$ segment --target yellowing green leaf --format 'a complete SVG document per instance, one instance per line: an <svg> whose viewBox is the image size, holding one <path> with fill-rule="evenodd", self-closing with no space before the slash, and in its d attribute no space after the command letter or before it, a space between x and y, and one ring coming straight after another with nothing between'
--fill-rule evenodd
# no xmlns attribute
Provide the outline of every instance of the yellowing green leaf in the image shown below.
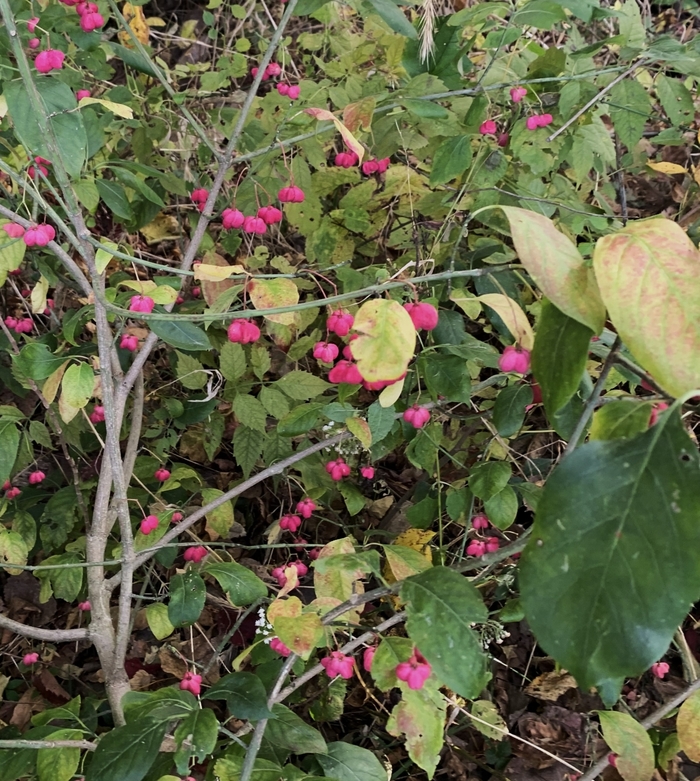
<svg viewBox="0 0 700 781"><path fill-rule="evenodd" d="M112 113L126 119L133 119L133 110L129 107L123 104L113 102L108 100L89 97L80 99L79 106L84 106L94 104L100 105Z"/></svg>
<svg viewBox="0 0 700 781"><path fill-rule="evenodd" d="M668 175L679 174L683 174L687 172L686 168L675 163L667 162L647 162L647 166L653 170Z"/></svg>
<svg viewBox="0 0 700 781"><path fill-rule="evenodd" d="M228 500L218 507L206 514L206 531L214 541L220 537L226 538L234 521L234 510L232 501ZM223 491L212 488L206 488L202 490L203 504L208 504L223 495Z"/></svg>
<svg viewBox="0 0 700 781"><path fill-rule="evenodd" d="M324 628L318 613L307 613L299 616L291 617L279 616L274 623L274 630L284 644L303 659L307 660L313 650L324 634Z"/></svg>
<svg viewBox="0 0 700 781"><path fill-rule="evenodd" d="M494 293L479 296L477 300L488 306L496 312L509 330L518 345L527 350L532 350L534 343L534 334L527 317L518 303L509 297L502 294Z"/></svg>
<svg viewBox="0 0 700 781"><path fill-rule="evenodd" d="M252 280L247 287L251 301L256 309L263 309L292 306L296 305L299 300L299 290L292 280L288 279ZM278 314L262 314L267 320L285 325L293 325L299 322L299 315L295 312L289 312Z"/></svg>
<svg viewBox="0 0 700 781"><path fill-rule="evenodd" d="M79 409L85 406L92 395L94 383L94 374L91 366L85 362L78 364L72 364L66 371L63 377L62 388L62 397L69 406Z"/></svg>
<svg viewBox="0 0 700 781"><path fill-rule="evenodd" d="M592 271L587 265L573 242L556 228L552 220L545 216L525 209L500 206L509 222L515 249L521 261L544 294L560 310L573 319L589 327L597 334L601 333L605 320L605 308Z"/></svg>
<svg viewBox="0 0 700 781"><path fill-rule="evenodd" d="M387 732L397 737L404 735L407 749L412 760L432 778L438 763L443 743L443 735L445 719L445 702L441 694L427 685L417 691L412 691L404 686L402 700L395 706L387 723Z"/></svg>
<svg viewBox="0 0 700 781"><path fill-rule="evenodd" d="M400 397L403 389L405 380L402 379L385 388L380 394L378 398L378 401L381 407L386 409L392 407Z"/></svg>
<svg viewBox="0 0 700 781"><path fill-rule="evenodd" d="M118 250L118 246L117 244L106 239L102 238L100 242L106 249L97 249L95 256L95 263L98 273L102 273L106 268L114 256L107 249Z"/></svg>
<svg viewBox="0 0 700 781"><path fill-rule="evenodd" d="M317 120L321 120L332 121L340 133L347 147L353 151L358 157L360 163L362 161L365 151L363 146L357 140L347 127L329 111L325 109L309 108L304 111Z"/></svg>
<svg viewBox="0 0 700 781"><path fill-rule="evenodd" d="M369 382L398 379L405 373L415 350L416 332L410 317L404 308L396 301L385 299L374 299L363 304L356 315L353 329L361 335L353 341L353 351L362 377Z"/></svg>
<svg viewBox="0 0 700 781"><path fill-rule="evenodd" d="M647 732L642 725L631 716L625 713L610 711L598 711L605 742L617 756L616 763L616 769L625 781L649 781L654 773L655 764L653 747Z"/></svg>
<svg viewBox="0 0 700 781"><path fill-rule="evenodd" d="M23 571L5 565L12 564L23 566L27 564L28 552L27 544L19 533L12 531L3 528L0 532L0 566L3 566L6 572L11 575L19 575Z"/></svg>
<svg viewBox="0 0 700 781"><path fill-rule="evenodd" d="M168 607L163 603L153 603L146 608L146 617L149 627L156 639L161 640L172 634L175 630L168 617Z"/></svg>
<svg viewBox="0 0 700 781"><path fill-rule="evenodd" d="M41 276L39 280L32 290L31 293L30 300L32 312L36 314L43 313L46 308L46 302L49 286L49 282L45 277Z"/></svg>
<svg viewBox="0 0 700 781"><path fill-rule="evenodd" d="M366 449L370 448L372 441L372 435L368 423L363 419L355 417L349 417L345 422L348 429L361 443Z"/></svg>
<svg viewBox="0 0 700 781"><path fill-rule="evenodd" d="M193 272L195 280L204 281L219 282L228 279L235 274L245 274L245 268L239 265L230 266L228 265L223 266L201 263L194 267Z"/></svg>
<svg viewBox="0 0 700 781"><path fill-rule="evenodd" d="M594 268L603 299L619 335L638 363L648 370L660 386L670 394L677 397L700 386L700 275L700 254L679 224L666 219L656 218L629 224L618 232L599 239L594 252Z"/></svg>
<svg viewBox="0 0 700 781"><path fill-rule="evenodd" d="M461 308L470 319L476 319L479 315L481 311L481 306L477 297L473 294L463 289L452 290L449 298Z"/></svg>
<svg viewBox="0 0 700 781"><path fill-rule="evenodd" d="M690 760L694 762L700 762L700 691L696 691L683 703L678 714L676 725L681 748Z"/></svg>

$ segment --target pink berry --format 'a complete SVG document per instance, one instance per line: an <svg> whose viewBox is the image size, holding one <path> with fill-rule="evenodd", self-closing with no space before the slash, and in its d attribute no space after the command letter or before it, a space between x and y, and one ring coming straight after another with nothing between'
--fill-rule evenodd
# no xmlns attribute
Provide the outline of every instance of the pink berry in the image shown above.
<svg viewBox="0 0 700 781"><path fill-rule="evenodd" d="M360 468L360 472L363 478L370 480L374 478L375 474L375 469L371 466L364 466Z"/></svg>
<svg viewBox="0 0 700 781"><path fill-rule="evenodd" d="M237 209L227 208L222 213L222 225L225 230L237 229L242 227L246 219L243 213Z"/></svg>
<svg viewBox="0 0 700 781"><path fill-rule="evenodd" d="M82 612L86 612L91 611L91 604L89 600L85 600L85 601L79 603L78 605L78 609Z"/></svg>
<svg viewBox="0 0 700 781"><path fill-rule="evenodd" d="M498 363L499 368L502 372L509 373L528 374L530 367L530 352L516 345L510 345L505 348L503 353L500 357Z"/></svg>
<svg viewBox="0 0 700 781"><path fill-rule="evenodd" d="M364 650L363 656L363 669L367 672L371 672L372 665L374 656L376 652L376 647L369 647Z"/></svg>
<svg viewBox="0 0 700 781"><path fill-rule="evenodd" d="M29 484L36 485L40 483L44 480L46 476L43 471L38 470L29 474L28 479Z"/></svg>
<svg viewBox="0 0 700 781"><path fill-rule="evenodd" d="M150 296L137 295L130 298L129 311L140 313L151 313L155 305L154 301Z"/></svg>
<svg viewBox="0 0 700 781"><path fill-rule="evenodd" d="M170 478L171 472L165 468L161 467L155 471L154 475L155 479L161 482L165 482Z"/></svg>
<svg viewBox="0 0 700 781"><path fill-rule="evenodd" d="M133 352L138 349L138 338L135 336L126 334L121 337L120 344L120 348Z"/></svg>
<svg viewBox="0 0 700 781"><path fill-rule="evenodd" d="M10 487L5 494L5 498L9 501L11 501L18 497L21 493L21 490L17 487Z"/></svg>
<svg viewBox="0 0 700 781"><path fill-rule="evenodd" d="M291 651L277 636L270 641L269 647L274 651L280 655L286 658L291 654Z"/></svg>
<svg viewBox="0 0 700 781"><path fill-rule="evenodd" d="M16 327L18 323L18 321L15 317L9 316L4 319L4 321L5 325L11 330L15 330Z"/></svg>
<svg viewBox="0 0 700 781"><path fill-rule="evenodd" d="M509 134L504 132L504 133L499 134L497 141L497 143L499 147L506 147L509 141Z"/></svg>
<svg viewBox="0 0 700 781"><path fill-rule="evenodd" d="M339 349L337 345L326 342L317 342L314 346L313 353L313 357L325 363L331 363L338 357Z"/></svg>
<svg viewBox="0 0 700 781"><path fill-rule="evenodd" d="M487 529L490 525L490 521L485 513L479 513L474 515L471 522L474 529L478 530L483 529Z"/></svg>
<svg viewBox="0 0 700 781"><path fill-rule="evenodd" d="M410 689L414 690L418 690L422 688L426 680L430 677L431 671L431 666L418 650L415 648L413 654L407 662L400 663L396 668L396 674L398 679L407 683Z"/></svg>
<svg viewBox="0 0 700 781"><path fill-rule="evenodd" d="M23 240L26 246L30 247L37 246L47 246L55 237L55 231L53 227L47 224L41 224L26 230L23 236Z"/></svg>
<svg viewBox="0 0 700 781"><path fill-rule="evenodd" d="M326 324L329 331L334 333L340 337L344 337L348 334L354 323L354 316L351 314L341 309L339 309L332 312L329 316Z"/></svg>
<svg viewBox="0 0 700 781"><path fill-rule="evenodd" d="M496 552L499 548L499 538L491 536L493 537L488 537L485 543L485 549L486 553L491 553Z"/></svg>
<svg viewBox="0 0 700 781"><path fill-rule="evenodd" d="M658 402L653 405L652 410L650 414L649 423L649 427L655 425L661 412L665 411L670 406L665 402Z"/></svg>
<svg viewBox="0 0 700 781"><path fill-rule="evenodd" d="M104 18L98 11L93 13L86 13L81 16L80 25L82 30L87 33L91 32L103 26L104 24Z"/></svg>
<svg viewBox="0 0 700 781"><path fill-rule="evenodd" d="M147 515L141 522L140 526L140 530L144 535L148 535L154 531L159 525L159 520L157 516L153 515Z"/></svg>
<svg viewBox="0 0 700 781"><path fill-rule="evenodd" d="M357 165L359 161L357 155L351 151L345 151L336 155L334 159L334 165L348 169Z"/></svg>
<svg viewBox="0 0 700 781"><path fill-rule="evenodd" d="M245 344L256 342L260 337L260 331L257 325L250 320L246 319L239 319L232 322L228 329L228 338L230 342Z"/></svg>
<svg viewBox="0 0 700 781"><path fill-rule="evenodd" d="M206 557L208 552L206 548L202 546L198 546L185 549L183 556L185 561L189 561L195 563L199 563Z"/></svg>
<svg viewBox="0 0 700 781"><path fill-rule="evenodd" d="M295 100L299 98L300 94L300 85L290 85L287 94L290 100Z"/></svg>
<svg viewBox="0 0 700 781"><path fill-rule="evenodd" d="M342 383L347 384L361 384L363 379L356 364L353 362L341 360L329 371L328 378L330 382L338 384Z"/></svg>
<svg viewBox="0 0 700 781"><path fill-rule="evenodd" d="M403 413L403 419L415 428L418 429L423 428L430 419L430 412L428 409L417 404L415 404Z"/></svg>
<svg viewBox="0 0 700 781"><path fill-rule="evenodd" d="M345 477L349 476L351 472L350 468L341 456L337 460L328 462L324 467L334 481L340 481Z"/></svg>
<svg viewBox="0 0 700 781"><path fill-rule="evenodd" d="M194 190L191 194L191 200L196 203L200 204L204 204L208 198L209 194L208 190L203 188L199 188Z"/></svg>
<svg viewBox="0 0 700 781"><path fill-rule="evenodd" d="M480 134L485 135L492 135L496 134L497 130L497 126L494 120L485 120L481 125L479 129Z"/></svg>
<svg viewBox="0 0 700 781"><path fill-rule="evenodd" d="M266 233L267 229L267 226L265 222L262 218L250 216L245 218L243 226L244 232L248 233L261 235Z"/></svg>
<svg viewBox="0 0 700 781"><path fill-rule="evenodd" d="M414 325L417 330L433 330L438 324L438 312L435 307L429 303L408 303L404 304L404 308L408 313Z"/></svg>
<svg viewBox="0 0 700 781"><path fill-rule="evenodd" d="M518 103L525 97L527 93L527 89L523 87L515 87L510 89L510 96L513 102Z"/></svg>
<svg viewBox="0 0 700 781"><path fill-rule="evenodd" d="M39 654L35 652L26 654L23 658L22 663L26 666L30 666L37 663L39 660Z"/></svg>
<svg viewBox="0 0 700 781"><path fill-rule="evenodd" d="M654 676L660 679L662 679L669 673L670 667L668 663L664 662L658 662L651 665L651 670Z"/></svg>
<svg viewBox="0 0 700 781"><path fill-rule="evenodd" d="M28 32L33 33L40 20L39 17L33 17L27 22L27 26Z"/></svg>
<svg viewBox="0 0 700 781"><path fill-rule="evenodd" d="M40 73L45 74L57 69L62 69L65 55L62 51L50 49L39 53L35 59L35 67Z"/></svg>
<svg viewBox="0 0 700 781"><path fill-rule="evenodd" d="M82 100L82 99L91 97L91 93L90 90L85 89L81 89L76 92L76 97L78 101Z"/></svg>
<svg viewBox="0 0 700 781"><path fill-rule="evenodd" d="M186 672L178 688L185 691L190 691L193 695L198 696L201 692L202 676L191 672Z"/></svg>
<svg viewBox="0 0 700 781"><path fill-rule="evenodd" d="M279 76L282 72L282 68L278 63L272 62L266 66L265 75L266 78L275 77Z"/></svg>
<svg viewBox="0 0 700 781"><path fill-rule="evenodd" d="M344 679L351 679L354 673L354 665L353 658L344 654L339 651L333 651L329 656L320 660L321 664L330 678L340 677Z"/></svg>
<svg viewBox="0 0 700 781"><path fill-rule="evenodd" d="M316 503L310 498L305 498L296 504L296 512L304 518L309 519L317 507Z"/></svg>
<svg viewBox="0 0 700 781"><path fill-rule="evenodd" d="M28 45L30 49L34 50L38 48L41 44L41 42L39 38L33 38L29 40Z"/></svg>
<svg viewBox="0 0 700 781"><path fill-rule="evenodd" d="M280 202L285 203L302 203L305 199L305 194L299 187L292 185L279 190L278 195Z"/></svg>
<svg viewBox="0 0 700 781"><path fill-rule="evenodd" d="M171 518L171 523L178 523L182 520L184 516L181 512L174 512Z"/></svg>
<svg viewBox="0 0 700 781"><path fill-rule="evenodd" d="M365 175L369 176L379 172L379 167L378 162L375 158L370 160L368 160L362 164L362 171Z"/></svg>
<svg viewBox="0 0 700 781"><path fill-rule="evenodd" d="M281 82L276 85L277 92L282 96L287 96L291 85Z"/></svg>
<svg viewBox="0 0 700 781"><path fill-rule="evenodd" d="M283 217L282 211L275 207L270 205L270 206L261 207L257 213L257 217L263 220L267 226L278 223L282 221Z"/></svg>
<svg viewBox="0 0 700 781"><path fill-rule="evenodd" d="M279 524L281 530L288 531L293 534L295 534L301 525L302 522L300 516L288 514L281 518Z"/></svg>
<svg viewBox="0 0 700 781"><path fill-rule="evenodd" d="M486 545L483 541L477 540L471 540L466 549L467 555L475 557L480 557L486 554Z"/></svg>
<svg viewBox="0 0 700 781"><path fill-rule="evenodd" d="M32 318L23 318L18 320L14 330L19 334L22 333L31 333L33 329L34 324Z"/></svg>
<svg viewBox="0 0 700 781"><path fill-rule="evenodd" d="M89 417L90 421L94 424L104 422L105 418L105 411L103 406L99 405L95 405L92 412Z"/></svg>

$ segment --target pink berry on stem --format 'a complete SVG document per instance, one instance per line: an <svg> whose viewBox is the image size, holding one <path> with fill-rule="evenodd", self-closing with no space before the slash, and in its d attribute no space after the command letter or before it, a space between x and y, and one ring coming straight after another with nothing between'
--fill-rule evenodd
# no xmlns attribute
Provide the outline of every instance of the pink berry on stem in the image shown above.
<svg viewBox="0 0 700 781"><path fill-rule="evenodd" d="M26 666L30 666L37 663L39 660L39 654L35 652L26 654L23 658L22 663Z"/></svg>
<svg viewBox="0 0 700 781"><path fill-rule="evenodd" d="M246 319L239 319L232 322L228 329L228 338L230 342L245 344L256 342L260 337L260 331L257 325L250 320Z"/></svg>
<svg viewBox="0 0 700 781"><path fill-rule="evenodd" d="M253 234L262 235L266 233L267 229L267 225L262 218L250 216L245 218L243 225L244 232Z"/></svg>
<svg viewBox="0 0 700 781"><path fill-rule="evenodd" d="M222 211L222 225L225 230L237 229L242 227L246 219L243 213L237 209L229 208Z"/></svg>
<svg viewBox="0 0 700 781"><path fill-rule="evenodd" d="M418 650L414 648L414 652L407 662L400 663L396 668L396 674L398 679L407 683L410 689L415 690L421 689L431 674L431 666Z"/></svg>
<svg viewBox="0 0 700 781"><path fill-rule="evenodd" d="M204 546L196 546L185 549L183 556L184 560L190 562L199 563L207 556L208 552Z"/></svg>
<svg viewBox="0 0 700 781"><path fill-rule="evenodd" d="M342 167L348 169L357 165L359 161L358 157L353 151L345 151L335 155L334 162L335 166Z"/></svg>
<svg viewBox="0 0 700 781"><path fill-rule="evenodd" d="M103 406L99 405L95 405L92 412L89 416L90 421L94 424L104 422L105 418L105 411Z"/></svg>
<svg viewBox="0 0 700 781"><path fill-rule="evenodd" d="M121 338L119 345L121 349L125 349L131 352L137 351L138 347L138 338L132 335L124 334Z"/></svg>
<svg viewBox="0 0 700 781"><path fill-rule="evenodd" d="M128 307L130 311L140 313L151 313L155 305L155 301L149 296L138 295L131 297L129 307Z"/></svg>
<svg viewBox="0 0 700 781"><path fill-rule="evenodd" d="M509 345L504 350L498 361L499 368L502 372L509 373L528 374L530 367L530 352L522 348L518 345Z"/></svg>
<svg viewBox="0 0 700 781"><path fill-rule="evenodd" d="M281 530L288 531L293 534L295 534L301 525L302 522L300 516L288 514L281 518L279 524Z"/></svg>
<svg viewBox="0 0 700 781"><path fill-rule="evenodd" d="M418 302L419 303L408 303L404 304L404 308L408 313L414 325L417 330L433 330L438 324L438 312L435 307L430 304Z"/></svg>
<svg viewBox="0 0 700 781"><path fill-rule="evenodd" d="M417 404L415 404L403 413L403 419L412 426L417 429L423 428L430 419L430 412L428 409Z"/></svg>
<svg viewBox="0 0 700 781"><path fill-rule="evenodd" d="M670 667L668 663L664 662L656 662L651 667L651 671L654 676L660 679L662 679L669 673Z"/></svg>
<svg viewBox="0 0 700 781"><path fill-rule="evenodd" d="M166 482L170 477L171 473L167 468L161 467L155 471L154 475L155 479L161 482Z"/></svg>
<svg viewBox="0 0 700 781"><path fill-rule="evenodd" d="M339 349L337 345L323 341L315 343L313 351L313 357L325 363L331 363L338 357Z"/></svg>
<svg viewBox="0 0 700 781"><path fill-rule="evenodd" d="M354 663L351 656L347 656L339 651L333 651L330 655L320 660L321 664L330 678L340 677L344 679L351 679L354 673Z"/></svg>
<svg viewBox="0 0 700 781"><path fill-rule="evenodd" d="M276 637L271 640L269 645L271 649L280 655L286 658L291 654L291 650L277 637Z"/></svg>
<svg viewBox="0 0 700 781"><path fill-rule="evenodd" d="M317 507L316 503L312 499L307 497L298 502L295 509L297 513L306 519L310 518Z"/></svg>
<svg viewBox="0 0 700 781"><path fill-rule="evenodd" d="M360 468L360 472L363 478L370 480L374 478L375 474L375 469L371 466L364 466Z"/></svg>
<svg viewBox="0 0 700 781"><path fill-rule="evenodd" d="M303 190L297 186L291 185L281 189L278 193L279 200L283 203L300 203L304 201L305 197Z"/></svg>
<svg viewBox="0 0 700 781"><path fill-rule="evenodd" d="M141 521L140 525L140 529L141 533L147 536L151 533L157 528L159 524L159 520L157 516L153 515L148 515Z"/></svg>
<svg viewBox="0 0 700 781"><path fill-rule="evenodd" d="M481 125L479 129L480 134L485 135L492 135L496 134L497 130L497 126L495 120L485 120Z"/></svg>
<svg viewBox="0 0 700 781"><path fill-rule="evenodd" d="M49 49L39 53L35 59L35 66L38 71L43 74L46 74L54 70L62 69L65 56L64 51Z"/></svg>
<svg viewBox="0 0 700 781"><path fill-rule="evenodd" d="M43 471L38 470L29 474L28 479L29 484L34 485L40 484L44 480L46 476Z"/></svg>
<svg viewBox="0 0 700 781"><path fill-rule="evenodd" d="M351 314L341 309L331 312L326 323L328 330L336 334L337 336L344 337L348 334L354 323L354 316Z"/></svg>

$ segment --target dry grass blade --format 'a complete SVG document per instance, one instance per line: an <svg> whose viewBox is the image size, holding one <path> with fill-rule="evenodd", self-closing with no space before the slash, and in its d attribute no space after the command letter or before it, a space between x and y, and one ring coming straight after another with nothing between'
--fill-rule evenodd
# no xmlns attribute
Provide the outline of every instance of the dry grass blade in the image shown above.
<svg viewBox="0 0 700 781"><path fill-rule="evenodd" d="M423 0L420 27L420 59L423 64L434 54L434 43L435 21L437 13L437 0Z"/></svg>

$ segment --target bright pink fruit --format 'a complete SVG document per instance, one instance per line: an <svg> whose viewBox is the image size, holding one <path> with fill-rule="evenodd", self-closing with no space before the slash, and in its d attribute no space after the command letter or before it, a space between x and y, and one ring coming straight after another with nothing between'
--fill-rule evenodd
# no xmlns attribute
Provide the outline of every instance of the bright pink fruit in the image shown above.
<svg viewBox="0 0 700 781"><path fill-rule="evenodd" d="M334 165L348 169L357 165L359 161L358 157L353 151L345 151L336 155L334 159Z"/></svg>
<svg viewBox="0 0 700 781"><path fill-rule="evenodd" d="M137 295L130 298L129 311L140 313L151 313L155 305L154 301L150 296Z"/></svg>
<svg viewBox="0 0 700 781"><path fill-rule="evenodd" d="M33 17L27 22L27 26L28 32L33 33L40 20L39 17Z"/></svg>
<svg viewBox="0 0 700 781"><path fill-rule="evenodd" d="M527 93L527 89L523 87L515 87L510 89L510 96L513 102L518 103L525 97Z"/></svg>
<svg viewBox="0 0 700 781"><path fill-rule="evenodd" d="M277 637L276 637L271 640L269 645L271 649L280 655L286 658L291 654L291 650Z"/></svg>
<svg viewBox="0 0 700 781"><path fill-rule="evenodd" d="M159 481L159 482L163 482L167 481L170 477L171 473L168 469L161 467L155 471L154 475L155 479Z"/></svg>
<svg viewBox="0 0 700 781"><path fill-rule="evenodd" d="M78 605L78 609L82 612L86 612L91 611L91 604L89 600L85 600L85 601L79 603Z"/></svg>
<svg viewBox="0 0 700 781"><path fill-rule="evenodd" d="M39 38L33 38L29 40L28 45L30 49L34 50L38 48L41 44L41 42Z"/></svg>
<svg viewBox="0 0 700 781"><path fill-rule="evenodd" d="M270 205L270 206L261 207L257 213L257 217L263 220L267 226L278 223L282 221L283 217L282 211L275 207Z"/></svg>
<svg viewBox="0 0 700 781"><path fill-rule="evenodd" d="M415 648L413 654L407 662L400 663L396 668L396 674L398 679L407 683L410 689L414 690L418 690L422 688L426 680L430 677L431 671L431 666L418 650Z"/></svg>
<svg viewBox="0 0 700 781"><path fill-rule="evenodd" d="M486 553L491 553L496 552L499 548L499 538L491 536L493 537L488 537L485 543L485 547Z"/></svg>
<svg viewBox="0 0 700 781"><path fill-rule="evenodd" d="M265 222L262 218L250 216L245 218L243 225L244 232L254 234L261 235L265 234L267 230L267 226Z"/></svg>
<svg viewBox="0 0 700 781"><path fill-rule="evenodd" d="M301 525L302 521L298 515L287 514L281 518L279 524L281 530L288 531L293 534L295 534Z"/></svg>
<svg viewBox="0 0 700 781"><path fill-rule="evenodd" d="M375 474L375 469L371 466L364 466L360 468L360 472L363 478L370 480L374 478Z"/></svg>
<svg viewBox="0 0 700 781"><path fill-rule="evenodd" d="M668 403L664 402L658 402L653 405L649 420L649 427L655 425L661 412L665 411L669 407Z"/></svg>
<svg viewBox="0 0 700 781"><path fill-rule="evenodd" d="M483 135L492 135L496 134L497 130L497 126L495 120L485 120L481 125L479 129L479 133Z"/></svg>
<svg viewBox="0 0 700 781"><path fill-rule="evenodd" d="M11 501L18 497L21 493L21 490L17 487L12 487L7 490L5 494L5 498L9 501Z"/></svg>
<svg viewBox="0 0 700 781"><path fill-rule="evenodd" d="M339 349L337 345L326 342L317 342L314 346L313 353L313 357L326 363L330 363L338 357Z"/></svg>
<svg viewBox="0 0 700 781"><path fill-rule="evenodd" d="M415 428L418 429L423 428L430 419L430 412L428 409L417 404L415 404L403 413L403 419Z"/></svg>
<svg viewBox="0 0 700 781"><path fill-rule="evenodd" d="M654 676L660 679L662 679L669 673L670 667L668 663L664 662L658 662L651 665L651 670Z"/></svg>
<svg viewBox="0 0 700 781"><path fill-rule="evenodd" d="M333 651L329 656L320 660L321 664L330 678L340 677L344 679L351 679L354 673L354 665L353 658L344 654L339 651Z"/></svg>
<svg viewBox="0 0 700 781"><path fill-rule="evenodd" d="M62 69L65 56L64 52L58 50L50 49L39 53L35 59L35 67L40 73L45 74L57 69Z"/></svg>
<svg viewBox="0 0 700 781"><path fill-rule="evenodd" d="M478 513L472 517L472 527L477 530L483 529L487 529L490 525L490 521L485 513Z"/></svg>
<svg viewBox="0 0 700 781"><path fill-rule="evenodd" d="M344 337L348 334L354 323L354 316L351 314L341 309L339 309L332 312L328 318L326 324L328 330L336 334L337 336Z"/></svg>
<svg viewBox="0 0 700 781"><path fill-rule="evenodd" d="M274 568L271 572L272 576L277 579L279 585L282 589L286 585L287 579L284 570L290 567L295 568L299 579L307 574L309 568L300 561L290 562L289 564Z"/></svg>
<svg viewBox="0 0 700 781"><path fill-rule="evenodd" d="M189 691L194 695L198 697L201 691L202 676L191 672L186 672L179 686L180 690Z"/></svg>
<svg viewBox="0 0 700 781"><path fill-rule="evenodd" d="M154 515L148 515L141 521L140 526L140 530L144 535L148 535L154 531L158 527L159 523L159 519Z"/></svg>
<svg viewBox="0 0 700 781"><path fill-rule="evenodd" d="M32 228L26 230L23 236L23 240L26 246L30 247L37 246L47 246L55 237L55 231L52 226L44 223Z"/></svg>
<svg viewBox="0 0 700 781"><path fill-rule="evenodd" d="M120 344L120 348L133 352L137 350L139 345L137 337L132 335L125 334L121 337Z"/></svg>
<svg viewBox="0 0 700 781"><path fill-rule="evenodd" d="M372 665L374 656L376 652L377 648L373 646L365 649L363 656L363 669L367 672L371 672Z"/></svg>
<svg viewBox="0 0 700 781"><path fill-rule="evenodd" d="M46 475L43 471L38 470L29 474L28 479L29 484L34 485L41 483L45 479Z"/></svg>
<svg viewBox="0 0 700 781"><path fill-rule="evenodd" d="M191 194L191 200L196 203L200 204L204 204L208 198L209 194L209 191L203 188L199 188L194 190Z"/></svg>
<svg viewBox="0 0 700 781"><path fill-rule="evenodd" d="M282 72L281 66L278 63L272 62L266 66L265 73L265 78L275 77L279 76Z"/></svg>
<svg viewBox="0 0 700 781"><path fill-rule="evenodd" d="M350 475L351 471L349 467L341 456L337 459L329 462L324 466L328 474L329 473L334 481L339 481Z"/></svg>
<svg viewBox="0 0 700 781"><path fill-rule="evenodd" d="M40 156L35 156L34 161L36 164L36 169L34 165L30 165L28 169L28 174L31 179L34 179L36 174L37 170L44 176L48 176L48 169L46 166L52 165L50 161Z"/></svg>
<svg viewBox="0 0 700 781"><path fill-rule="evenodd" d="M237 229L242 227L246 219L243 213L239 209L227 208L222 213L222 225L225 230Z"/></svg>
<svg viewBox="0 0 700 781"><path fill-rule="evenodd" d="M342 384L361 384L363 379L356 364L353 362L341 360L329 371L328 378L331 383Z"/></svg>
<svg viewBox="0 0 700 781"><path fill-rule="evenodd" d="M510 373L527 374L530 368L530 352L516 345L510 345L505 348L498 362L499 369L503 372Z"/></svg>
<svg viewBox="0 0 700 781"><path fill-rule="evenodd" d="M228 329L228 338L230 342L245 344L256 342L261 336L260 330L256 324L250 320L246 319L239 319L232 322Z"/></svg>
<svg viewBox="0 0 700 781"><path fill-rule="evenodd" d="M183 556L185 561L196 563L200 563L207 555L208 551L204 546L196 546L185 549Z"/></svg>
<svg viewBox="0 0 700 781"><path fill-rule="evenodd" d="M305 199L305 194L299 187L292 185L279 190L278 195L280 202L285 203L302 203Z"/></svg>
<svg viewBox="0 0 700 781"><path fill-rule="evenodd" d="M86 13L81 16L80 25L82 30L87 33L91 32L103 26L104 24L104 18L98 11L93 13Z"/></svg>
<svg viewBox="0 0 700 781"><path fill-rule="evenodd" d="M281 82L276 85L277 92L282 96L287 96L289 91L290 85L285 83Z"/></svg>
<svg viewBox="0 0 700 781"><path fill-rule="evenodd" d="M404 304L404 308L408 313L414 325L417 330L433 330L438 324L438 312L435 307L429 303L408 303Z"/></svg>
<svg viewBox="0 0 700 781"><path fill-rule="evenodd" d="M91 93L90 90L85 89L81 89L76 92L76 99L79 101L85 98L87 98L91 97Z"/></svg>
<svg viewBox="0 0 700 781"><path fill-rule="evenodd" d="M23 658L22 661L25 666L31 666L39 661L39 654L35 652L26 654Z"/></svg>
<svg viewBox="0 0 700 781"><path fill-rule="evenodd" d="M105 418L105 411L103 406L99 405L95 405L92 412L89 416L90 421L94 424L104 422Z"/></svg>
<svg viewBox="0 0 700 781"><path fill-rule="evenodd" d="M475 557L480 557L486 554L486 545L483 541L477 540L471 540L466 549L467 555Z"/></svg>
<svg viewBox="0 0 700 781"><path fill-rule="evenodd" d="M298 502L295 509L297 513L306 519L310 518L317 507L316 503L312 499L307 497Z"/></svg>
<svg viewBox="0 0 700 781"><path fill-rule="evenodd" d="M300 94L300 85L290 85L287 94L290 100L295 100L299 98Z"/></svg>
<svg viewBox="0 0 700 781"><path fill-rule="evenodd" d="M171 523L178 523L182 520L184 516L181 512L174 512L171 518Z"/></svg>

